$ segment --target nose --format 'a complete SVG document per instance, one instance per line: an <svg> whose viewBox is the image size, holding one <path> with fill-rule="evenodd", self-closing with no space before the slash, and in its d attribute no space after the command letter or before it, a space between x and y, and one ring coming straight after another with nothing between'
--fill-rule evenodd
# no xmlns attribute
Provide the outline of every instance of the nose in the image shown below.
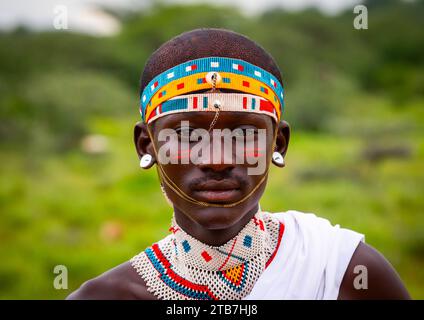
<svg viewBox="0 0 424 320"><path fill-rule="evenodd" d="M211 161L204 161L197 166L204 171L226 172L230 171L234 168L234 164L232 163L214 163Z"/></svg>
<svg viewBox="0 0 424 320"><path fill-rule="evenodd" d="M230 171L235 167L235 161L233 157L233 145L225 145L225 141L217 141L221 139L217 137L212 137L209 146L209 156L205 157L201 157L200 162L197 166L204 171L213 171L217 172Z"/></svg>

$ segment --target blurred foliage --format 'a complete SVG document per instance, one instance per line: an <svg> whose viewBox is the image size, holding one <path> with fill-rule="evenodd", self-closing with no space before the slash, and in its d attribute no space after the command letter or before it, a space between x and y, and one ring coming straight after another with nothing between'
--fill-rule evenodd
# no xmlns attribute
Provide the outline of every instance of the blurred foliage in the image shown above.
<svg viewBox="0 0 424 320"><path fill-rule="evenodd" d="M166 234L172 211L162 197L154 170L140 172L132 140L133 125L139 120L138 107L139 75L147 58L161 43L180 33L197 27L222 27L243 33L258 42L274 56L281 68L286 90L286 118L293 128L286 170L273 169L261 207L272 212L293 209L313 212L343 226L364 233L368 242L382 252L397 269L414 298L424 298L424 201L422 195L424 184L424 40L423 1L409 2L368 0L369 30L354 30L352 10L330 17L313 10L291 13L277 8L253 17L244 16L234 8L204 6L157 5L148 11L135 13L116 13L122 21L122 31L114 37L100 38L65 32L34 33L21 28L9 33L0 33L0 162L0 298L63 298L84 281L126 260ZM69 272L69 290L54 290L53 285L53 267L60 264L67 265ZM91 147L99 135L105 140L99 151Z"/></svg>

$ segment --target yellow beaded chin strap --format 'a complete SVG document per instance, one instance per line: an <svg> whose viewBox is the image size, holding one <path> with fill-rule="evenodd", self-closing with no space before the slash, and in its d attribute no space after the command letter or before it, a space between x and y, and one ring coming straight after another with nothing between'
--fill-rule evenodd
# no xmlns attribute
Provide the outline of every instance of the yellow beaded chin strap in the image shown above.
<svg viewBox="0 0 424 320"><path fill-rule="evenodd" d="M265 173L259 182L246 196L239 200L235 202L227 204L222 204L210 203L202 201L199 201L191 197L178 187L166 173L164 169L158 160L159 159L154 140L148 124L146 124L147 129L149 137L150 137L155 155L157 167L157 170L161 183L165 182L165 184L179 196L184 200L197 205L207 207L219 207L230 208L236 206L249 198L263 183L266 179L268 175L269 170L269 166ZM278 124L274 131L272 150L275 150L276 140L277 136Z"/></svg>

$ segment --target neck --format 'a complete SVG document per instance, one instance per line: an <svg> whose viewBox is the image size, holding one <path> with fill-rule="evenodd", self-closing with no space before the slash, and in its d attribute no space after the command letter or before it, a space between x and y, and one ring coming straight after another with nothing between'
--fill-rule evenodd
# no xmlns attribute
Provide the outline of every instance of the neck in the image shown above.
<svg viewBox="0 0 424 320"><path fill-rule="evenodd" d="M231 226L227 228L214 230L208 229L199 224L192 220L180 210L174 206L174 213L176 222L185 232L201 242L208 245L213 246L220 246L226 243L237 235L243 228L253 217L259 208L257 203L254 207L245 214L243 216L238 222Z"/></svg>

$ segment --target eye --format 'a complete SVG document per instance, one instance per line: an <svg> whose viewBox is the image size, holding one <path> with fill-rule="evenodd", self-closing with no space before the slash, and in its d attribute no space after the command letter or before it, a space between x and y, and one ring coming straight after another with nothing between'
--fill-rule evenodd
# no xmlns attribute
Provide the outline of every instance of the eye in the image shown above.
<svg viewBox="0 0 424 320"><path fill-rule="evenodd" d="M256 128L247 128L242 130L244 131L246 137L252 137L257 135L258 131Z"/></svg>
<svg viewBox="0 0 424 320"><path fill-rule="evenodd" d="M238 137L254 138L257 135L258 131L257 129L252 127L247 127L249 128L243 127L245 128L237 128L233 131L233 135L235 138Z"/></svg>
<svg viewBox="0 0 424 320"><path fill-rule="evenodd" d="M177 134L181 139L185 139L189 140L190 136L194 129L195 128L187 127L179 127L175 129L175 130Z"/></svg>

